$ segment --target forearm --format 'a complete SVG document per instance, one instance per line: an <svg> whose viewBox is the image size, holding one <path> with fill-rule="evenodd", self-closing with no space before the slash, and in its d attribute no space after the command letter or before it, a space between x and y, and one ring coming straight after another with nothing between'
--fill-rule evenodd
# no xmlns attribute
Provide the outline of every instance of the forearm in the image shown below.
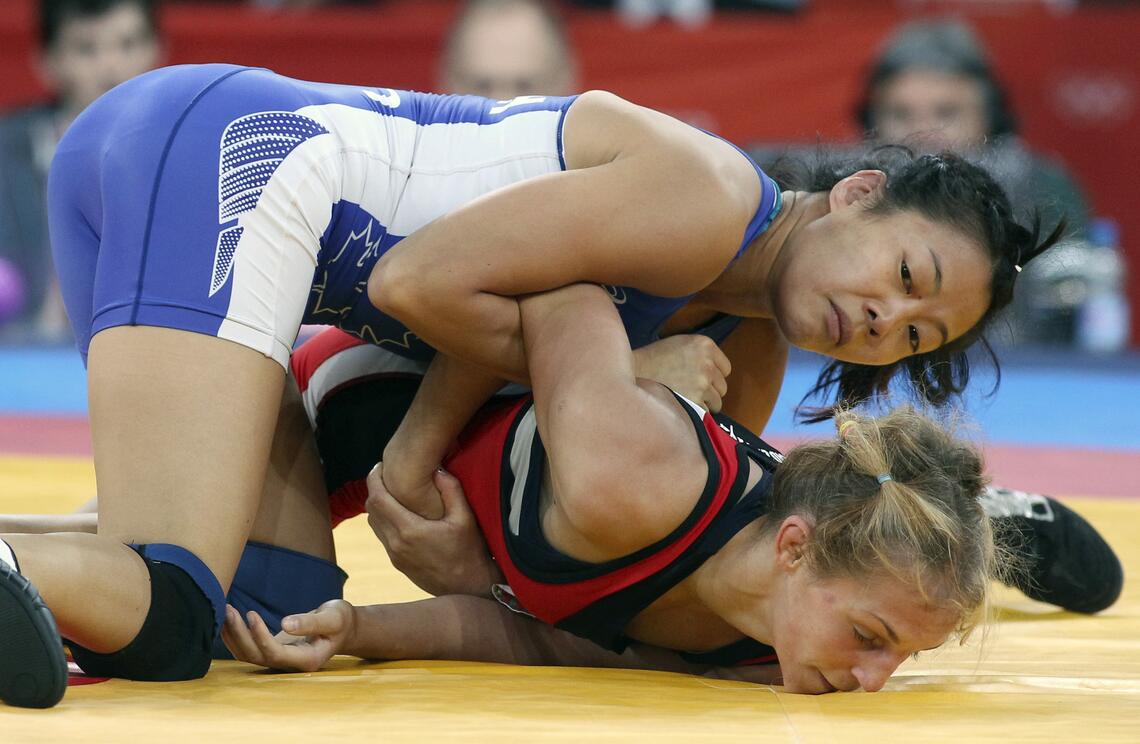
<svg viewBox="0 0 1140 744"><path fill-rule="evenodd" d="M393 495L422 492L418 487L430 480L432 473L440 464L461 431L476 412L503 384L502 378L462 360L439 353L432 362L408 411L384 452L383 482ZM425 517L435 519L443 515L442 506L439 502L421 504L405 503L405 507Z"/></svg>
<svg viewBox="0 0 1140 744"><path fill-rule="evenodd" d="M554 629L511 611L493 600L474 596L449 595L410 603L376 605L356 608L355 632L340 652L364 658L385 659L441 659L523 664L552 664L538 637L542 628Z"/></svg>
<svg viewBox="0 0 1140 744"><path fill-rule="evenodd" d="M5 515L0 515L0 534L41 534L57 532L77 532L93 534L97 532L97 514L93 512L80 512L71 514L53 515L13 514Z"/></svg>
<svg viewBox="0 0 1140 744"><path fill-rule="evenodd" d="M643 669L696 674L710 673L715 668L688 663L672 650L637 643L619 655L592 642L528 617L515 613L493 600L476 597L453 595L404 604L380 605L356 608L356 632L341 652L363 658L395 660L400 659L442 659L532 665Z"/></svg>
<svg viewBox="0 0 1140 744"><path fill-rule="evenodd" d="M413 250L411 244L430 241L438 226L429 225L404 241L410 245L397 246L378 262L369 280L369 299L377 308L397 318L429 345L447 354L484 369L502 379L526 383L528 378L517 299L483 291L461 272L448 271L431 265L430 256Z"/></svg>
<svg viewBox="0 0 1140 744"><path fill-rule="evenodd" d="M602 395L624 389L631 391L636 388L634 359L624 327L605 293L595 285L579 284L520 299L519 306L528 363L537 403L541 409L547 407L551 390L569 394L589 394L591 389Z"/></svg>

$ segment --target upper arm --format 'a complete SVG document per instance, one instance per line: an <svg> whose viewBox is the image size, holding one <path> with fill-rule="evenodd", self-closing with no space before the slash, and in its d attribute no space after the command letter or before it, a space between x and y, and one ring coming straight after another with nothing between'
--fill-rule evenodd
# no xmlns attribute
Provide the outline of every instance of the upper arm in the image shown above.
<svg viewBox="0 0 1140 744"><path fill-rule="evenodd" d="M690 420L672 394L657 382L641 381L637 396L626 405L621 401L600 401L600 405L567 406L558 411L551 429L557 445L549 447L554 504L544 519L544 531L553 546L582 560L602 561L624 556L654 543L671 533L692 511L707 481L708 471Z"/></svg>
<svg viewBox="0 0 1140 744"><path fill-rule="evenodd" d="M674 529L693 508L708 474L691 421L670 392L659 384L635 379L629 341L611 300L600 287L579 285L524 299L520 304L539 430L546 447L557 518L565 521L549 525L561 536L579 537L596 553L616 557L648 545Z"/></svg>
<svg viewBox="0 0 1140 744"><path fill-rule="evenodd" d="M369 282L370 300L398 317L418 311L425 303L458 303L477 291L512 296L550 289L578 281L635 286L651 293L673 296L691 293L710 283L733 257L759 196L754 170L727 144L668 117L603 94L585 94L568 111L564 130L569 170L530 179L488 193L421 228L392 248L378 263Z"/></svg>
<svg viewBox="0 0 1140 744"><path fill-rule="evenodd" d="M754 432L762 432L767 425L782 387L788 359L788 345L774 320L759 318L749 318L743 320L721 345L721 349L730 360L733 372L729 382L728 393L724 398L722 411Z"/></svg>

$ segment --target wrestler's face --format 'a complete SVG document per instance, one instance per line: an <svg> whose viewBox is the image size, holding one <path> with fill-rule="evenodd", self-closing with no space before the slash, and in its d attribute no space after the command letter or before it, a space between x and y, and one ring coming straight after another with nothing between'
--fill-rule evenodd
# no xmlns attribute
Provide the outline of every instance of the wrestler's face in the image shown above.
<svg viewBox="0 0 1140 744"><path fill-rule="evenodd" d="M53 44L44 54L43 69L49 85L55 89L64 107L75 111L83 109L101 95L119 84L157 66L160 54L158 40L146 14L140 6L131 2L123 2L100 14L65 19Z"/></svg>
<svg viewBox="0 0 1140 744"><path fill-rule="evenodd" d="M878 691L903 661L921 651L936 648L944 643L957 627L957 614L926 604L918 589L886 575L859 578L820 578L804 565L787 577L782 595L774 607L771 645L777 650L784 687L790 692L815 694L839 690L848 691L861 689L870 692Z"/></svg>
<svg viewBox="0 0 1140 744"><path fill-rule="evenodd" d="M935 350L970 330L983 316L991 300L991 272L988 257L974 239L951 226L935 221L909 209L879 214L868 209L864 200L838 201L833 197L832 211L791 233L778 261L771 303L777 323L790 344L850 363L879 366L894 363L906 357Z"/></svg>

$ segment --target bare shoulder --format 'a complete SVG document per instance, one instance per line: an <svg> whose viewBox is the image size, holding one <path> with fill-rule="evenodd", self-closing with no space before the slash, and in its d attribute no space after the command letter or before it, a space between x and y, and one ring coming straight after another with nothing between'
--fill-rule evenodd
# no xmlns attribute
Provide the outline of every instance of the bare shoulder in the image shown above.
<svg viewBox="0 0 1140 744"><path fill-rule="evenodd" d="M649 155L651 161L691 178L705 177L712 186L723 187L725 193L740 198L751 211L759 203L760 187L754 168L745 156L729 143L662 112L633 103L607 91L593 90L581 94L568 111L564 128L566 162L570 169L598 166L627 156Z"/></svg>
<svg viewBox="0 0 1140 744"><path fill-rule="evenodd" d="M642 402L653 411L638 425L632 425L612 441L598 441L605 433L597 432L591 444L589 461L576 469L572 479L561 479L561 492L556 496L571 532L587 540L595 554L615 558L627 555L654 543L670 534L686 519L698 502L707 482L708 468L692 419L674 395L666 387L647 381L639 381L648 400Z"/></svg>

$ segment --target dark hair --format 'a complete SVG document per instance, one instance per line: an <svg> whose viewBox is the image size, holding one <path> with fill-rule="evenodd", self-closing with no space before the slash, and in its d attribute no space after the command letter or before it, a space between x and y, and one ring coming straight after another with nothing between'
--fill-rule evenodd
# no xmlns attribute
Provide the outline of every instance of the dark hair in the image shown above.
<svg viewBox="0 0 1140 744"><path fill-rule="evenodd" d="M868 75L864 91L856 110L857 119L864 132L874 135L875 128L875 99L882 86L901 74L916 69L927 70L972 80L981 86L987 117L987 137L994 138L1015 134L1017 129L1016 120L1008 104L1007 95L993 73L982 46L970 28L961 22L950 20L927 20L906 24L889 39Z"/></svg>
<svg viewBox="0 0 1140 744"><path fill-rule="evenodd" d="M55 44L64 25L74 19L101 16L122 5L135 5L142 11L152 32L157 32L157 0L40 0L40 23L39 27L41 48L48 49Z"/></svg>
<svg viewBox="0 0 1140 744"><path fill-rule="evenodd" d="M1040 217L1035 211L1027 228L1016 220L1007 194L986 170L963 157L949 152L918 157L905 147L887 144L843 159L820 150L814 158L782 156L768 171L782 189L815 192L829 190L845 176L863 169L882 170L888 177L879 199L869 208L880 214L910 209L936 222L952 226L974 239L988 255L991 267L991 302L979 322L957 339L934 351L908 357L887 366L869 366L833 360L824 367L812 389L802 399L798 415L809 423L832 417L837 405L850 407L887 392L892 378L902 368L913 395L939 407L964 390L970 378L970 363L965 350L978 341L992 362L997 375L994 391L1000 383L1000 365L983 332L996 315L1011 302L1016 275L1029 261L1056 243L1067 227L1063 219L1045 239L1040 238ZM804 406L804 401L814 396L826 396L837 387L836 404L821 408Z"/></svg>

